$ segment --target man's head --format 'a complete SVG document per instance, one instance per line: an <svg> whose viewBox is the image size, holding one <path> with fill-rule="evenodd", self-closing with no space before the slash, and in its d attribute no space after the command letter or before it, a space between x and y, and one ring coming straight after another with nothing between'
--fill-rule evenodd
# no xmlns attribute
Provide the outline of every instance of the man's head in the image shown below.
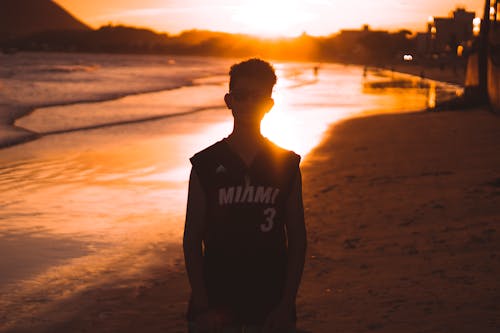
<svg viewBox="0 0 500 333"><path fill-rule="evenodd" d="M244 78L248 78L253 79L260 82L262 86L272 90L273 86L275 85L277 80L276 76L275 71L271 64L263 60L257 58L254 58L235 64L231 67L229 74L230 76L229 89L232 90L235 88L236 82L240 79Z"/></svg>
<svg viewBox="0 0 500 333"><path fill-rule="evenodd" d="M273 106L272 91L277 79L274 69L271 64L263 60L254 58L239 63L232 66L230 72L229 92L225 97L226 104L232 111L235 120L247 122L260 122L264 116Z"/></svg>

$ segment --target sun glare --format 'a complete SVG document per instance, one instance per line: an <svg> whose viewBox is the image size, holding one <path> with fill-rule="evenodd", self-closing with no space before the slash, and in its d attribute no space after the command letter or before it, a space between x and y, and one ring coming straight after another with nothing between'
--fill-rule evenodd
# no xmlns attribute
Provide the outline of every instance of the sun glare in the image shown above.
<svg viewBox="0 0 500 333"><path fill-rule="evenodd" d="M311 128L304 130L304 119L300 119L293 111L293 107L289 103L290 99L289 92L278 87L273 93L273 97L275 101L275 106L264 118L261 124L261 130L263 135L281 147L295 151L303 156L307 154L316 143L317 138L309 132L317 129L314 123L308 122Z"/></svg>
<svg viewBox="0 0 500 333"><path fill-rule="evenodd" d="M300 4L300 1L288 0L276 0L272 1L266 0L254 0L250 1L245 1L235 8L232 18L234 22L242 26L245 32L252 34L256 34L265 37L296 36L302 33L304 29L302 24L310 20L310 16Z"/></svg>

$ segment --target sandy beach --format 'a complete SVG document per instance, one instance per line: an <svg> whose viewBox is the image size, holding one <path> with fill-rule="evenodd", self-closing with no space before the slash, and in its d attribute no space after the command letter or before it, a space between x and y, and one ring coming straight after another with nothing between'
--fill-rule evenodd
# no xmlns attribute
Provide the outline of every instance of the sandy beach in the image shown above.
<svg viewBox="0 0 500 333"><path fill-rule="evenodd" d="M500 217L500 118L484 109L475 109L468 111L430 113L426 112L360 117L341 122L330 128L322 143L310 153L302 164L305 203L309 245L304 275L298 298L298 328L303 332L496 332L500 329L500 287L498 283L500 272L500 247L498 225ZM126 281L117 279L73 296L44 313L38 314L11 332L186 332L184 317L189 291L180 246L159 250L150 259L151 267ZM165 267L165 257L174 261L174 265Z"/></svg>
<svg viewBox="0 0 500 333"><path fill-rule="evenodd" d="M309 230L309 255L299 301L301 326L312 332L370 332L498 332L500 313L498 276L500 267L498 232L497 228L500 217L500 199L499 146L500 122L498 116L477 109L465 112L422 113L375 116L346 121L332 128L330 134L304 165L304 188Z"/></svg>

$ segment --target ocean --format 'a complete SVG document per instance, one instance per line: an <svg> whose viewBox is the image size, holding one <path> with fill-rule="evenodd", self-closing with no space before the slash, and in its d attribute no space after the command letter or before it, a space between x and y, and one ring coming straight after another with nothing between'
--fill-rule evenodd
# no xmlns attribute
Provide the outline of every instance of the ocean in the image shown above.
<svg viewBox="0 0 500 333"><path fill-rule="evenodd" d="M108 282L131 281L160 258L166 267L181 267L183 263L181 248L188 179L190 167L188 158L199 150L228 135L231 130L231 113L224 107L223 97L227 89L229 67L236 59L179 56L33 53L19 53L12 55L0 55L0 132L0 143L10 142L9 121L15 117L15 125L26 130L24 143L10 145L0 150L0 297L0 329L17 323L68 297ZM372 114L416 111L461 93L460 87L381 70L338 64L274 62L279 81L274 91L275 106L262 123L262 133L278 144L302 155L306 164L308 154L324 139L323 135L332 123L351 117ZM319 65L317 76L312 70Z"/></svg>

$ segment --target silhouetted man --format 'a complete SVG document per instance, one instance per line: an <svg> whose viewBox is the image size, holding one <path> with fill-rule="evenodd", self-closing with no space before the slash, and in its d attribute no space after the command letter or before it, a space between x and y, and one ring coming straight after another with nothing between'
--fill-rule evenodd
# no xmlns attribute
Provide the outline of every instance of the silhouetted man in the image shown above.
<svg viewBox="0 0 500 333"><path fill-rule="evenodd" d="M306 246L306 233L302 200L301 177L299 168L300 156L277 146L262 136L259 125L264 116L273 106L272 91L276 81L275 69L268 63L259 59L251 59L232 66L230 72L229 92L225 96L225 102L234 117L233 131L229 136L196 154L190 159L192 163L184 237L184 250L186 266L192 291L187 314L190 332L295 332L296 315L295 301L303 270Z"/></svg>

